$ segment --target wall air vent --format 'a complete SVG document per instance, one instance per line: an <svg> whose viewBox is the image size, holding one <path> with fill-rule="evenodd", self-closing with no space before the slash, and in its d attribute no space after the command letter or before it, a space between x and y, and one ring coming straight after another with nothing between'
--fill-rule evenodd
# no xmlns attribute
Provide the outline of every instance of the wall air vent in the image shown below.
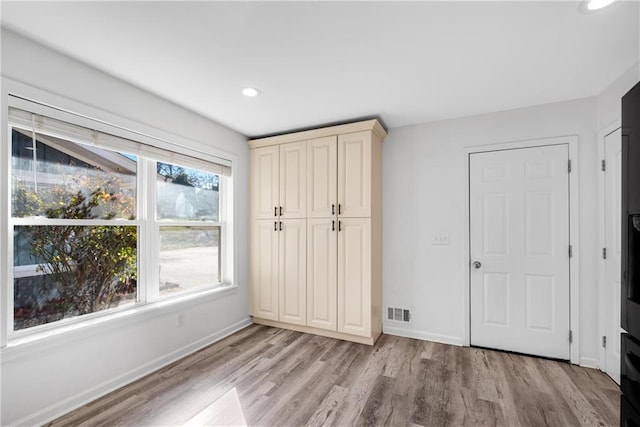
<svg viewBox="0 0 640 427"><path fill-rule="evenodd" d="M397 321L402 322L409 322L411 317L410 310L402 308L388 307L387 310L387 320Z"/></svg>

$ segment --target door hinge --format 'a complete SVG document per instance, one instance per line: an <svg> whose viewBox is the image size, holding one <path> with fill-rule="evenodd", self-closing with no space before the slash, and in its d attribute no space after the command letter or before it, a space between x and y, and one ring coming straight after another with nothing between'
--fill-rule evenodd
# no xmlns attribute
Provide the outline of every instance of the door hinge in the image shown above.
<svg viewBox="0 0 640 427"><path fill-rule="evenodd" d="M573 341L573 337L572 330L570 330L569 333L569 343L572 343Z"/></svg>
<svg viewBox="0 0 640 427"><path fill-rule="evenodd" d="M601 162L601 169L603 172L606 171L606 162L607 161L603 160Z"/></svg>
<svg viewBox="0 0 640 427"><path fill-rule="evenodd" d="M602 248L602 258L606 260L607 258L607 250L606 248Z"/></svg>
<svg viewBox="0 0 640 427"><path fill-rule="evenodd" d="M570 160L568 160L568 172L571 173L572 171L572 161Z"/></svg>
<svg viewBox="0 0 640 427"><path fill-rule="evenodd" d="M569 258L573 257L572 256L572 245L569 245L568 254L569 254Z"/></svg>
<svg viewBox="0 0 640 427"><path fill-rule="evenodd" d="M605 348L607 347L607 338L606 336L602 336L602 347Z"/></svg>

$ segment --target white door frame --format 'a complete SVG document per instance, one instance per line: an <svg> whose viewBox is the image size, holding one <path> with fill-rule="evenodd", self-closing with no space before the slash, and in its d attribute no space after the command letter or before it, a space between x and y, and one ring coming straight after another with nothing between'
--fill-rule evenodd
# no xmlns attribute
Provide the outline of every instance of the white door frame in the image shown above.
<svg viewBox="0 0 640 427"><path fill-rule="evenodd" d="M464 177L465 199L465 240L464 248L465 252L464 261L465 283L463 287L464 305L464 346L470 346L470 312L471 308L470 293L470 208L469 198L470 194L469 178L470 154L511 149L515 149L564 144L568 145L569 157L571 161L572 169L569 175L569 222L570 244L572 248L572 256L569 260L570 268L570 328L572 332L572 341L570 345L570 362L574 364L580 364L579 345L579 245L579 200L578 135L573 135L558 137L490 144L464 147Z"/></svg>
<svg viewBox="0 0 640 427"><path fill-rule="evenodd" d="M598 148L597 167L600 172L598 175L598 199L597 204L598 208L598 251L606 247L605 236L605 175L601 169L601 162L605 157L605 137L617 130L621 127L621 120L616 120L598 133ZM605 372L606 366L606 350L602 345L600 338L607 335L606 326L606 287L605 283L606 277L606 273L605 269L606 265L605 261L600 254L598 260L598 313L599 317L598 328L598 369Z"/></svg>

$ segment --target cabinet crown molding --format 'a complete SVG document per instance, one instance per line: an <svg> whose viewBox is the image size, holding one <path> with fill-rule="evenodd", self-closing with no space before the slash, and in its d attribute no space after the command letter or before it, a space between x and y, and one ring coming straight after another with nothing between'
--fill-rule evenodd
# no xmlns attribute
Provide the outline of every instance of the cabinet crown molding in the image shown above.
<svg viewBox="0 0 640 427"><path fill-rule="evenodd" d="M286 134L263 138L256 139L247 141L249 148L255 148L313 139L340 134L345 134L364 131L371 131L383 141L388 134L377 119L363 121L321 128Z"/></svg>

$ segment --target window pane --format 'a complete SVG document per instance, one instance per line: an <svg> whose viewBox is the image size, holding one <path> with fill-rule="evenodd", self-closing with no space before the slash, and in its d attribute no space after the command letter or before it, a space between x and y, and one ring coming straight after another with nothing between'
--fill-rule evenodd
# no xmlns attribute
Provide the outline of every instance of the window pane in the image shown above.
<svg viewBox="0 0 640 427"><path fill-rule="evenodd" d="M216 286L221 282L219 249L220 245L220 227L213 226L211 227L160 227L160 294L164 295L185 290L203 286Z"/></svg>
<svg viewBox="0 0 640 427"><path fill-rule="evenodd" d="M17 227L14 229L13 244L14 266L24 266L37 264L38 261L31 249L31 244L29 239L28 230L24 227Z"/></svg>
<svg viewBox="0 0 640 427"><path fill-rule="evenodd" d="M14 239L21 239L20 247L27 248L31 256L39 261L30 272L22 266L14 266L14 331L59 320L99 311L136 301L137 292L137 226L18 226L14 232Z"/></svg>
<svg viewBox="0 0 640 427"><path fill-rule="evenodd" d="M164 163L158 161L157 166L158 181L157 186L157 216L158 220L167 219L191 219L201 221L219 222L219 177L215 174Z"/></svg>
<svg viewBox="0 0 640 427"><path fill-rule="evenodd" d="M136 209L136 157L84 145L45 135L36 134L35 142L31 133L13 128L12 133L12 217L24 217L43 216L51 218L98 219L135 219Z"/></svg>

